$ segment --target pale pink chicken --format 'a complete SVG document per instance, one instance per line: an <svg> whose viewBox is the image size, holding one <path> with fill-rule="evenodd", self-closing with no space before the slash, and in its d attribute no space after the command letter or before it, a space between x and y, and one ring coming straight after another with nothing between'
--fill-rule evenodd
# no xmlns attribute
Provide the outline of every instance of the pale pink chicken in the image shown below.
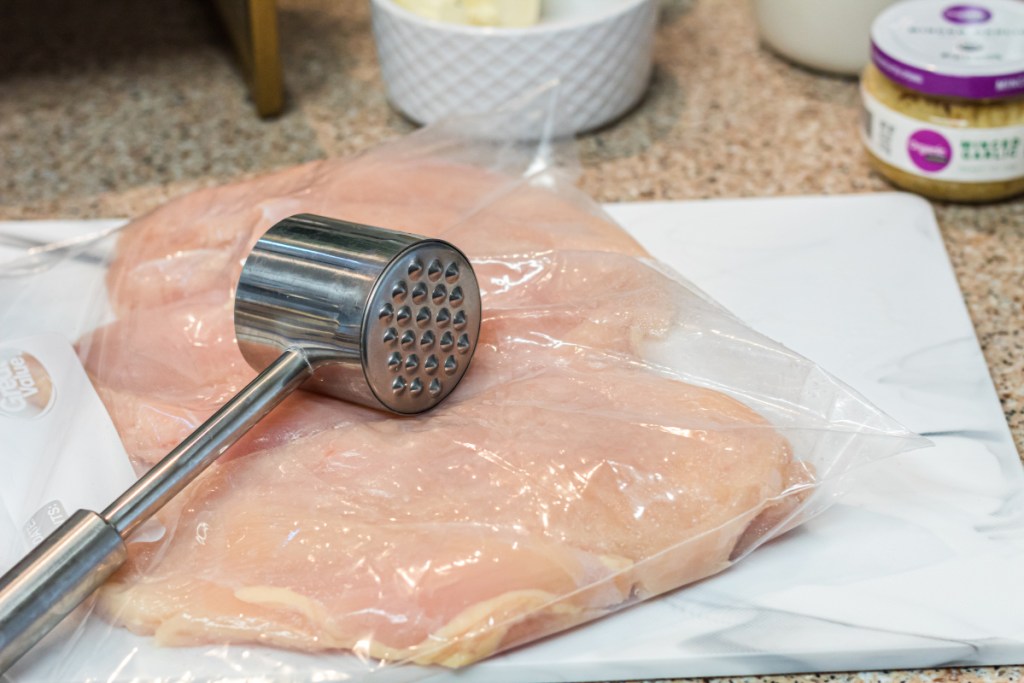
<svg viewBox="0 0 1024 683"><path fill-rule="evenodd" d="M80 343L86 365L138 466L159 458L253 375L234 345L228 296L248 248L274 221L296 212L317 213L447 238L469 254L481 283L485 313L478 352L462 385L444 405L424 416L404 420L301 392L287 401L165 510L162 519L170 530L161 541L130 543L130 564L102 589L99 605L109 619L168 644L253 642L307 650L348 649L365 656L457 666L599 616L638 598L662 592L724 569L741 540L744 548L772 530L780 506L793 503L793 485L810 479L783 437L755 412L726 395L661 376L643 362L644 344L669 334L697 298L647 262L639 245L597 210L517 179L451 164L383 155L349 162L319 162L236 185L180 198L127 227L108 278L113 303L123 318Z"/></svg>
<svg viewBox="0 0 1024 683"><path fill-rule="evenodd" d="M490 335L508 327L519 334L541 330L566 341L633 351L638 339L623 338L637 329L653 335L669 325L671 303L667 289L650 286L655 273L637 267L626 254L643 254L636 242L604 217L523 181L462 166L426 160L399 167L364 158L351 162L317 162L222 188L206 189L172 201L134 222L123 234L107 278L115 308L126 316L79 343L87 365L137 467L151 464L176 445L255 374L243 360L233 340L233 315L229 298L245 255L259 236L277 220L301 210L449 238L473 256L491 314ZM263 426L251 440L273 441L272 431ZM606 263L596 263L597 251L608 252ZM540 315L546 320L538 325L526 324ZM581 259L590 267L579 270L574 262ZM587 330L597 330L596 339L587 338ZM330 423L329 409L324 409L324 423Z"/></svg>
<svg viewBox="0 0 1024 683"><path fill-rule="evenodd" d="M721 394L643 372L598 362L587 372L554 366L533 378L495 385L472 399L446 404L429 417L355 424L223 464L185 495L173 537L151 549L147 543L132 544L133 565L104 590L102 604L110 617L167 644L251 641L312 650L347 648L372 656L458 665L512 644L507 633L522 620L542 618L549 628L563 628L620 605L634 592L641 598L724 569L738 537L769 500L785 489L791 459L787 442L753 412ZM637 564L667 550L674 560L638 569Z"/></svg>
<svg viewBox="0 0 1024 683"><path fill-rule="evenodd" d="M115 308L120 312L152 307L213 290L228 292L236 283L243 259L257 239L278 220L300 212L342 217L347 220L448 239L469 254L480 256L526 255L557 248L610 251L642 255L641 247L606 218L580 210L575 204L523 181L447 163L423 161L406 166L383 165L363 158L354 162L332 161L317 162L242 183L200 191L172 201L140 218L122 237L118 246L119 258L112 264L107 278ZM216 202L220 192L225 192L225 202Z"/></svg>
<svg viewBox="0 0 1024 683"><path fill-rule="evenodd" d="M98 384L111 389L140 390L190 408L205 409L219 406L249 380L253 374L234 341L232 301L224 293L218 292L173 302L161 307L136 311L132 315L100 328L79 341L78 348L86 369Z"/></svg>
<svg viewBox="0 0 1024 683"><path fill-rule="evenodd" d="M673 283L665 276L621 254L560 250L517 261L483 260L475 264L487 305L482 329L480 358L488 357L489 370L469 374L459 395L468 396L495 382L523 376L531 368L545 368L553 359L545 347L553 340L614 353L637 355L642 339L659 336L668 329L676 312ZM257 374L245 362L233 339L233 311L228 301L203 295L132 314L84 338L79 345L81 355L137 466L153 465ZM382 414L307 394L289 399L297 424L287 430L307 432L352 419L380 419ZM245 440L269 444L284 437L277 413Z"/></svg>

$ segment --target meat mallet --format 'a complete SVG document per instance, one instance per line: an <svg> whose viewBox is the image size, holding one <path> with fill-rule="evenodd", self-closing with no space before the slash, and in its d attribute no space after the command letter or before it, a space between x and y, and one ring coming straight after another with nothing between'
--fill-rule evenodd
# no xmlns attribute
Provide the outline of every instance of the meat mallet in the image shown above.
<svg viewBox="0 0 1024 683"><path fill-rule="evenodd" d="M0 579L0 674L8 668L114 573L128 557L124 539L199 475L210 464L297 387L408 416L431 409L449 395L465 373L476 348L481 318L480 292L474 271L465 255L448 242L304 213L282 220L261 236L243 265L234 300L234 327L240 351L260 374L100 514L83 509L75 513Z"/></svg>

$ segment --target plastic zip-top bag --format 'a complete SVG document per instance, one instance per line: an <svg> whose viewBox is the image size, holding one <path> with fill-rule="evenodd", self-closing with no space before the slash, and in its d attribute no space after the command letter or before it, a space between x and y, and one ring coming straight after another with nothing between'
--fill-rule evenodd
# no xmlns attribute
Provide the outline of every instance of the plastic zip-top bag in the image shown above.
<svg viewBox="0 0 1024 683"><path fill-rule="evenodd" d="M588 621L724 570L767 541L822 511L834 500L845 471L924 443L811 362L756 332L658 261L574 187L552 141L511 134L505 142L482 133L493 130L543 131L545 113L532 105L495 116L441 123L352 159L319 161L180 197L92 244L50 251L3 264L0 328L26 335L55 330L69 337L138 474L161 458L255 375L234 342L232 296L244 259L260 235L285 216L309 213L445 239L468 254L481 286L483 318L477 352L463 381L443 405L416 417L399 417L300 390L288 398L128 541L128 562L87 604L13 669L14 681L235 679L414 680L439 666L458 667ZM58 446L71 446L72 433L55 436Z"/></svg>

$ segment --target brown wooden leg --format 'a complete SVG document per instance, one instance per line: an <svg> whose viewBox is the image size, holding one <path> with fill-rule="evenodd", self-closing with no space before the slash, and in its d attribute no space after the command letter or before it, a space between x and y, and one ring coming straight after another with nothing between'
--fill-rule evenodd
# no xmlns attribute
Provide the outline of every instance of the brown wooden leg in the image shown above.
<svg viewBox="0 0 1024 683"><path fill-rule="evenodd" d="M271 116L280 112L283 106L283 82L279 48L276 0L215 0L216 5L226 25L246 76L255 105L260 116Z"/></svg>

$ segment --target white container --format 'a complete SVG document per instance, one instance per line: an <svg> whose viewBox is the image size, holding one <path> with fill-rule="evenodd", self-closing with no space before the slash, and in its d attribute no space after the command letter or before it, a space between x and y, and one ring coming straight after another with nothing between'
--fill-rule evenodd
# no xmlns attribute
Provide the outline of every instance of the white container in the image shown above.
<svg viewBox="0 0 1024 683"><path fill-rule="evenodd" d="M869 61L871 25L875 17L888 6L893 4L898 0L750 0L761 37L765 44L787 59L816 70L851 76L858 75Z"/></svg>
<svg viewBox="0 0 1024 683"><path fill-rule="evenodd" d="M559 112L553 126L558 136L597 128L623 115L641 99L649 83L658 0L546 0L540 23L526 28L475 27L429 20L406 10L391 0L371 0L373 27L388 99L399 112L422 125L446 116L494 111L512 99L559 79Z"/></svg>

